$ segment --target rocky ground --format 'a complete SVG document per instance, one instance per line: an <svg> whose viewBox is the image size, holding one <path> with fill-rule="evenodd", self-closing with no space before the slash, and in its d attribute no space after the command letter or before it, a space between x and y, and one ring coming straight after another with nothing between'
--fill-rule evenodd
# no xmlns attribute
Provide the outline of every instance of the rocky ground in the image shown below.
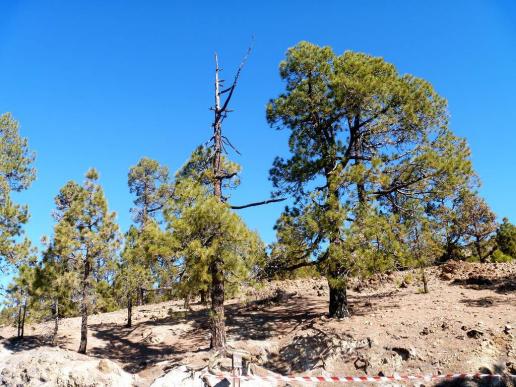
<svg viewBox="0 0 516 387"><path fill-rule="evenodd" d="M459 262L451 262L443 266L427 269L430 293L422 293L418 272L401 272L373 277L366 281L353 281L349 294L353 316L342 320L331 320L326 317L328 292L324 279L309 279L269 282L244 292L227 303L227 322L228 344L250 356L252 373L264 376L270 373L304 375L346 375L437 374L463 372L516 373L516 264L478 264ZM32 385L88 386L92 385L135 386L202 386L201 378L210 362L208 321L207 310L203 305L195 304L187 312L179 300L135 308L132 328L124 327L126 310L91 316L89 322L88 357L73 352L78 348L80 318L63 319L60 329L59 348L45 347L52 328L50 323L28 326L25 340L16 340L14 327L1 328L0 384L25 386ZM229 359L224 359L221 364L211 366L223 371L231 368ZM272 385L264 382L247 383L242 385ZM215 386L217 380L206 381Z"/></svg>

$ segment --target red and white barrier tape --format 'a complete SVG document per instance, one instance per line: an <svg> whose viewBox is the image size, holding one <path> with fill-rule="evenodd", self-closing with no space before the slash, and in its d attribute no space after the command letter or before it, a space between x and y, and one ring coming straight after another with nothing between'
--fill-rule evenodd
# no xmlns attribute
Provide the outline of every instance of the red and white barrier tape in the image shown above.
<svg viewBox="0 0 516 387"><path fill-rule="evenodd" d="M237 379L247 381L255 380L274 381L282 381L315 382L315 383L322 382L347 383L350 382L381 382L404 381L425 380L425 381L453 379L499 379L503 375L495 374L467 373L461 374L431 375L401 375L395 374L391 376L310 376L285 376L277 374L272 374L268 376L246 375L248 376L236 376L228 374L207 375L221 380L226 379L230 380ZM516 378L516 375L511 375L512 378Z"/></svg>

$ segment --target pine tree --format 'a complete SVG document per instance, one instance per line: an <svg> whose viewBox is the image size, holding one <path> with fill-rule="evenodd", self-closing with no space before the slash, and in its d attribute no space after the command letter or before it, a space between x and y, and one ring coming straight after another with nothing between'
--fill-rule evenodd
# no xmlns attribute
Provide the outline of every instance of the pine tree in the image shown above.
<svg viewBox="0 0 516 387"><path fill-rule="evenodd" d="M17 338L24 338L24 329L27 318L27 314L30 308L33 294L33 287L35 270L33 265L24 264L19 267L17 275L14 278L12 282L7 289L7 307L11 309L15 314L15 318L17 329Z"/></svg>
<svg viewBox="0 0 516 387"><path fill-rule="evenodd" d="M404 245L406 249L405 261L408 266L416 267L420 269L424 293L429 293L429 288L425 268L435 263L436 260L443 255L443 251L445 247L442 240L439 225L433 218L429 216L419 201L408 200L411 202L404 208L408 210L401 219L405 232L403 239Z"/></svg>
<svg viewBox="0 0 516 387"><path fill-rule="evenodd" d="M230 206L211 193L208 187L203 185L198 181L179 173L174 190L174 197L170 202L165 214L174 242L177 262L181 262L180 273L180 291L183 295L188 294L197 294L202 291L210 291L212 304L223 306L225 293L234 290L247 281L251 272L255 272L256 265L260 263L264 256L264 247L257 233L250 231L240 217L230 210ZM225 344L225 330L221 329L214 338L213 333L211 348L220 348L214 340L218 339ZM218 323L220 319L220 310L210 310L212 325ZM219 278L213 279L213 265L218 265L217 271ZM215 292L213 287L222 283L229 286L222 287L223 293L217 288Z"/></svg>
<svg viewBox="0 0 516 387"><path fill-rule="evenodd" d="M157 285L159 289L169 288L175 281L169 279L175 277L174 268L172 264L174 255L172 237L168 232L162 230L156 222L151 219L146 222L141 229L131 226L125 237L125 244L118 267L115 284L118 291L127 306L127 326L132 327L132 307L137 298L142 299L142 290L149 291L158 290L152 286Z"/></svg>
<svg viewBox="0 0 516 387"><path fill-rule="evenodd" d="M270 173L277 195L291 194L295 200L296 213L301 217L299 221L291 222L297 229L298 239L304 240L301 251L291 258L291 268L315 264L328 280L330 291L329 315L333 317L344 317L348 315L346 290L347 278L361 266L367 251L375 251L375 243L355 245L354 238L372 232L384 225L379 232L385 235L389 232L389 226L403 210L403 204L406 198L429 203L434 196L446 197L471 178L472 172L468 147L464 141L454 136L447 127L446 101L436 93L428 82L410 75L400 75L393 66L382 59L359 53L349 52L337 56L330 47L319 47L304 41L287 51L286 59L280 64L280 76L286 83L286 91L267 105L267 118L270 125L290 132L289 145L291 155L288 159L276 158ZM364 225L372 229L366 232L356 225Z"/></svg>
<svg viewBox="0 0 516 387"><path fill-rule="evenodd" d="M496 234L496 240L497 246L500 252L511 259L516 259L516 226L511 223L508 218L503 218L502 223L498 228Z"/></svg>
<svg viewBox="0 0 516 387"><path fill-rule="evenodd" d="M135 300L140 304L145 303L145 291L152 291L154 283L163 286L164 278L172 273L167 273L171 259L170 236L160 228L163 207L171 195L171 188L168 169L154 160L147 158L142 158L135 166L131 167L128 176L128 184L130 192L135 194L134 207L132 211L136 226L132 226L126 235L125 246L118 269L117 282L119 289L123 289L128 311L127 326L132 326L132 307Z"/></svg>
<svg viewBox="0 0 516 387"><path fill-rule="evenodd" d="M27 206L18 205L13 202L11 196L11 192L20 192L27 189L35 178L36 173L33 166L34 155L29 149L27 140L19 135L19 125L10 114L0 114L0 260L0 265L4 271L7 264L15 264L23 258L28 256L31 252L31 246L29 241L23 238L23 231L22 226L28 221L29 215Z"/></svg>
<svg viewBox="0 0 516 387"><path fill-rule="evenodd" d="M465 236L469 239L473 252L482 264L487 261L496 249L496 242L494 237L497 227L496 216L491 210L485 200L480 197L476 194L471 192L465 192L459 212L459 216L464 224Z"/></svg>
<svg viewBox="0 0 516 387"><path fill-rule="evenodd" d="M102 189L97 182L99 174L92 168L86 175L86 180L83 186L71 181L64 186L55 200L56 204L55 216L57 221L54 231L54 249L56 254L69 262L68 268L79 275L81 294L81 335L79 353L85 353L87 346L87 325L88 315L91 308L90 294L92 289L92 278L94 274L101 273L110 262L114 260L120 241L118 227L115 222L115 213L108 211L107 203Z"/></svg>
<svg viewBox="0 0 516 387"><path fill-rule="evenodd" d="M205 165L207 160L212 170L202 179L209 178L211 185L211 193L222 203L226 203L228 198L222 190L234 182L239 183L238 175L239 169L237 165L232 163L224 156L227 146L239 153L222 131L222 124L232 110L229 109L230 103L236 89L241 72L251 52L251 46L236 71L233 81L229 87L224 86L224 80L220 79L220 69L218 61L218 56L215 52L215 76L214 105L211 109L215 113L212 125L213 133L210 146L206 150L206 154L209 158L193 164L194 166ZM210 288L211 298L211 347L217 350L225 349L225 325L224 304L225 290L224 257L216 257L211 263L209 268L211 280ZM283 198L277 198L236 206L231 204L230 209L241 209L286 200ZM194 156L191 160L195 160Z"/></svg>
<svg viewBox="0 0 516 387"><path fill-rule="evenodd" d="M135 166L131 167L128 176L128 184L130 193L135 194L135 198L134 202L135 206L132 210L135 221L137 225L141 226L151 219L159 219L163 207L167 200L171 195L168 168L160 165L157 161L147 158L142 158Z"/></svg>
<svg viewBox="0 0 516 387"><path fill-rule="evenodd" d="M78 311L74 302L74 298L78 293L74 290L79 288L80 282L79 274L74 269L72 261L55 253L54 242L49 242L47 247L39 264L36 268L34 283L34 299L37 304L35 308L40 310L40 319L45 319L51 316L54 321L54 326L51 338L51 345L56 345L59 328L60 317L69 316L75 316Z"/></svg>
<svg viewBox="0 0 516 387"><path fill-rule="evenodd" d="M475 193L478 183L463 187L450 197L444 197L427 204L427 215L434 223L435 234L442 238L443 250L441 254L441 261L452 259L465 259L472 255L482 262L487 261L496 249L495 232L497 228L496 216L491 210L486 202Z"/></svg>
<svg viewBox="0 0 516 387"><path fill-rule="evenodd" d="M465 251L464 247L467 242L466 229L467 225L464 221L464 219L460 214L465 193L468 189L464 187L449 197L443 197L428 203L426 210L426 214L431 221L435 226L436 235L440 237L443 249L438 260L444 262L453 259L465 259Z"/></svg>

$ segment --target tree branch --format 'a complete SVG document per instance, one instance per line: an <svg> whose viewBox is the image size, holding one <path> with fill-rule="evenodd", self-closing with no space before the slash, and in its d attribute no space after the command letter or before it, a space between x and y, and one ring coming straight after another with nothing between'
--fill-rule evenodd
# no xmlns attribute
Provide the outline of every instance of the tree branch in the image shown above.
<svg viewBox="0 0 516 387"><path fill-rule="evenodd" d="M251 47L250 45L246 54L242 60L238 68L231 86L223 91L224 93L229 92L229 93L219 111L219 114L226 111L233 94L238 82L240 74L248 59L252 51L252 44ZM219 95L222 94L219 91Z"/></svg>
<svg viewBox="0 0 516 387"><path fill-rule="evenodd" d="M276 199L270 199L263 201L250 203L245 205L235 206L233 205L229 207L232 209L242 209L257 206L263 205L271 203L280 202L285 200L288 198L280 198Z"/></svg>
<svg viewBox="0 0 516 387"><path fill-rule="evenodd" d="M329 249L327 249L322 256L315 260L309 261L303 261L285 268L282 268L279 270L284 271L292 271L303 267L314 266L319 264L325 261L329 256Z"/></svg>
<svg viewBox="0 0 516 387"><path fill-rule="evenodd" d="M234 177L239 173L237 172L233 172L231 173L227 173L216 175L215 178L221 180L225 180L230 179Z"/></svg>

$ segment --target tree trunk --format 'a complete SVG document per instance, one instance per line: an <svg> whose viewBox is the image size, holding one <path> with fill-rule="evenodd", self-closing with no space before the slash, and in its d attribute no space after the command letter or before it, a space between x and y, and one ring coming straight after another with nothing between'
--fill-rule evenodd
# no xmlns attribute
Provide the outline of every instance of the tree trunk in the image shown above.
<svg viewBox="0 0 516 387"><path fill-rule="evenodd" d="M481 242L479 238L477 237L476 236L475 245L475 246L479 260L482 263L486 263L487 259L487 256L483 256L482 251Z"/></svg>
<svg viewBox="0 0 516 387"><path fill-rule="evenodd" d="M141 287L139 288L140 298L140 305L144 305L145 303L145 295L144 293L145 291L143 287Z"/></svg>
<svg viewBox="0 0 516 387"><path fill-rule="evenodd" d="M24 327L26 316L27 306L27 302L25 299L23 306L22 312L21 327L21 335L20 337L24 338Z"/></svg>
<svg viewBox="0 0 516 387"><path fill-rule="evenodd" d="M84 271L82 285L82 293L81 316L81 329L80 344L78 352L84 354L86 353L87 343L87 335L88 331L87 327L88 315L88 288L90 269L90 264L87 258L85 263L84 261Z"/></svg>
<svg viewBox="0 0 516 387"><path fill-rule="evenodd" d="M423 285L423 290L425 294L429 293L428 282L425 271L424 267L421 267L421 273Z"/></svg>
<svg viewBox="0 0 516 387"><path fill-rule="evenodd" d="M54 302L54 328L51 341L51 345L54 346L57 344L57 339L59 323L59 303L57 297Z"/></svg>
<svg viewBox="0 0 516 387"><path fill-rule="evenodd" d="M224 283L223 262L220 257L215 257L213 261L210 265L210 271L212 283L211 292L211 340L210 347L213 349L221 349L225 348L226 341L225 332L224 307ZM222 179L223 179L221 167L222 145L222 130L221 123L222 113L220 101L220 90L218 58L215 56L216 65L215 78L215 102L213 130L214 150L213 164L212 166L214 175L213 184L214 194L218 200L223 201L222 196Z"/></svg>
<svg viewBox="0 0 516 387"><path fill-rule="evenodd" d="M131 326L132 328L132 296L131 292L128 292L127 297L127 322L126 327L130 328Z"/></svg>
<svg viewBox="0 0 516 387"><path fill-rule="evenodd" d="M207 300L207 291L203 290L201 290L200 293L200 303L202 304L206 304Z"/></svg>
<svg viewBox="0 0 516 387"><path fill-rule="evenodd" d="M225 330L224 303L224 278L222 268L222 262L220 259L216 259L212 264L210 269L212 278L211 297L211 334L212 332L210 348L215 349L224 349L226 341Z"/></svg>
<svg viewBox="0 0 516 387"><path fill-rule="evenodd" d="M21 322L22 308L21 303L18 308L17 326L17 336L18 338L21 337Z"/></svg>
<svg viewBox="0 0 516 387"><path fill-rule="evenodd" d="M330 278L328 279L329 291L329 317L334 318L342 318L349 317L350 313L348 307L347 295L346 288L346 281L341 279L335 280Z"/></svg>
<svg viewBox="0 0 516 387"><path fill-rule="evenodd" d="M184 296L184 300L183 307L186 311L190 310L190 293L188 293Z"/></svg>
<svg viewBox="0 0 516 387"><path fill-rule="evenodd" d="M346 286L347 284L346 272L343 266L345 263L340 261L340 257L334 257L334 252L339 250L341 241L340 236L340 226L337 224L333 224L334 228L329 235L328 258L327 258L331 268L327 274L327 279L329 287L329 318L344 318L350 316L348 305ZM326 168L326 179L329 190L329 198L327 202L332 212L338 213L340 210L340 196L338 188L335 185L334 178L331 173L331 169Z"/></svg>

